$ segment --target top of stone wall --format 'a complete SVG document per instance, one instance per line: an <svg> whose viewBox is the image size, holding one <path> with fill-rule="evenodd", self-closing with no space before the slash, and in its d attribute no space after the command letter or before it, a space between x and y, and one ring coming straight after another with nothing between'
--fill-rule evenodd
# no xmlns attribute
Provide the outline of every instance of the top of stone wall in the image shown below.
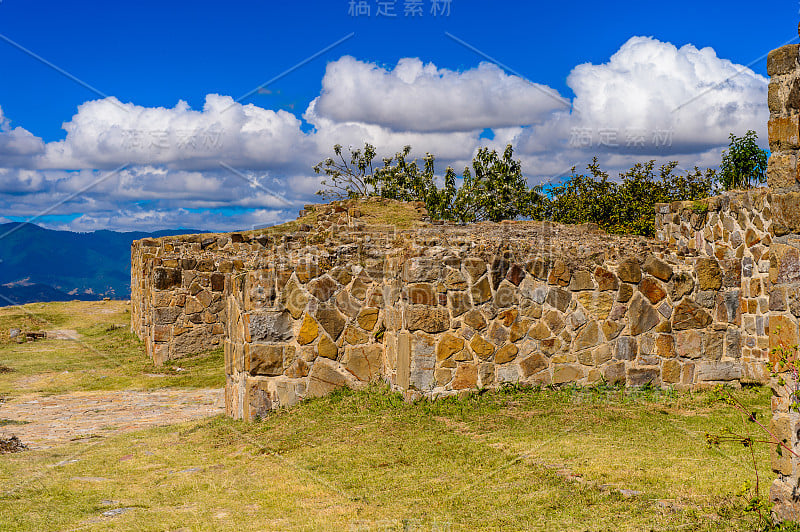
<svg viewBox="0 0 800 532"><path fill-rule="evenodd" d="M788 191L776 191L770 188L763 187L747 190L738 190L726 191L721 195L697 201L682 201L670 203L656 204L656 213L663 215L677 215L691 220L698 230L705 222L708 214L725 212L733 216L740 216L740 212L759 213L765 229L774 237L780 237L790 234L800 234L800 192Z"/></svg>
<svg viewBox="0 0 800 532"><path fill-rule="evenodd" d="M630 235L611 235L600 230L596 224L566 225L535 221L512 221L463 224L430 221L423 203L405 202L374 198L365 200L349 200L317 205L306 205L297 220L263 230L173 236L135 241L133 246L154 247L153 254L162 257L195 256L222 257L258 253L306 253L316 248L340 255L343 248L356 244L369 249L372 256L401 252L408 256L444 257L453 255L454 251L476 257L491 257L501 252L512 255L519 261L545 256L561 259L567 265L574 268L590 266L605 261L666 251L666 246L652 239Z"/></svg>
<svg viewBox="0 0 800 532"><path fill-rule="evenodd" d="M342 215L352 218L358 218L361 224L379 227L386 226L401 230L423 225L430 220L422 202L405 202L381 198L369 198L367 199L352 199L337 201L325 204L308 204L300 211L297 219L270 227L241 231L202 233L183 235L175 235L138 240L143 245L160 245L167 242L178 243L205 243L210 246L210 240L222 237L231 237L234 242L248 242L300 232L307 232L319 225L326 225L325 222Z"/></svg>

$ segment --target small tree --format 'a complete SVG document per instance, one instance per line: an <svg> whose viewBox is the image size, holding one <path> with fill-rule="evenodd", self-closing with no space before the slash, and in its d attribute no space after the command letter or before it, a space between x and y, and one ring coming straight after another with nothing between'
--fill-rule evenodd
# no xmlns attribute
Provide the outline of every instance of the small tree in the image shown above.
<svg viewBox="0 0 800 532"><path fill-rule="evenodd" d="M324 174L326 178L322 182L324 188L317 193L328 199L356 198L374 195L404 201L423 201L432 219L468 222L488 220L494 222L525 216L531 217L535 210L540 210L546 202L539 186L529 189L521 170L521 162L513 159L513 148L508 144L501 159L496 150L481 148L473 160L471 171L468 166L464 172L463 186L456 188L456 173L450 166L445 171L442 188L438 187L434 168L435 158L430 152L424 157L422 169L415 160L408 161L412 147L406 146L393 157L383 159L383 167L372 167L376 152L372 145L366 143L364 149L350 150L349 163L339 144L334 147L335 158L329 158L317 164L314 169L317 174Z"/></svg>
<svg viewBox="0 0 800 532"><path fill-rule="evenodd" d="M439 188L436 183L436 178L434 169L435 157L428 152L423 160L424 165L421 171L415 159L408 163L407 158L411 151L411 146L405 146L403 150L399 152L392 158L385 158L383 167L375 170L375 180L378 192L382 197L404 201L423 201L432 219L451 219L451 204L456 194L455 173L451 167L447 167L444 178L444 188Z"/></svg>
<svg viewBox="0 0 800 532"><path fill-rule="evenodd" d="M376 154L375 147L366 142L363 150L349 148L350 154L350 162L344 157L341 144L334 145L335 158L328 158L313 167L316 174L325 174L326 178L322 180L323 189L316 193L327 200L360 197L374 195L376 191L373 164L373 160Z"/></svg>
<svg viewBox="0 0 800 532"><path fill-rule="evenodd" d="M617 184L609 180L609 175L601 170L596 156L587 167L590 175L576 174L576 167L572 168L570 178L563 184L549 188L550 201L542 217L559 223L572 224L578 224L603 220L604 229L610 221L614 207Z"/></svg>
<svg viewBox="0 0 800 532"><path fill-rule="evenodd" d="M496 150L480 148L472 163L472 172L468 166L463 173L463 184L456 194L453 207L453 218L462 222L487 221L497 222L516 218L520 216L528 216L534 205L544 201L540 186L529 189L526 181L522 174L521 161L513 159L513 146L508 144L501 159Z"/></svg>
<svg viewBox="0 0 800 532"><path fill-rule="evenodd" d="M742 137L737 137L731 132L729 150L723 150L720 168L720 178L724 190L752 188L767 181L766 172L768 159L766 150L760 149L757 144L757 136L755 131L750 130Z"/></svg>

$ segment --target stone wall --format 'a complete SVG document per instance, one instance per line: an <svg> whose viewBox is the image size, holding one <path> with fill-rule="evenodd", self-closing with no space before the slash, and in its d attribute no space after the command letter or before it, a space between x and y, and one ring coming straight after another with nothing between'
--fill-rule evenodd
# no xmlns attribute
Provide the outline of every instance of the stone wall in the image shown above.
<svg viewBox="0 0 800 532"><path fill-rule="evenodd" d="M681 202L657 205L656 223L658 240L666 243L679 256L694 266L699 287L694 301L714 316L714 324L705 331L698 331L705 352L709 343L714 344L720 330L725 332L725 360L740 360L743 382L766 382L768 378L765 365L769 355L769 319L770 307L769 252L773 237L772 195L766 188L749 191L734 191L700 202Z"/></svg>
<svg viewBox="0 0 800 532"><path fill-rule="evenodd" d="M769 87L769 106L770 110L769 135L771 153L768 169L768 183L773 192L771 199L774 220L772 231L774 238L769 250L770 337L771 359L775 363L779 349L789 349L796 360L796 352L791 348L799 343L798 322L800 315L800 204L798 162L798 150L800 146L800 125L798 121L800 110L800 70L799 59L800 45L792 44L775 50L768 55L768 72L772 78ZM777 476L771 487L770 498L774 505L774 512L778 518L800 521L800 460L785 449L779 454L773 445L772 452L772 466ZM800 453L800 413L792 406L792 388L796 382L796 375L786 372L772 379L773 396L772 403L773 417L769 428L777 440L783 442L796 453Z"/></svg>
<svg viewBox="0 0 800 532"><path fill-rule="evenodd" d="M380 379L410 398L444 396L507 383L553 384L606 382L686 388L720 383L765 382L767 299L760 286L762 274L750 265L759 244L751 241L747 256L731 251L724 235L707 239L711 255L636 237L606 235L595 228L521 222L467 226L431 225L405 231L383 231L368 227L348 230L345 237L320 229L292 236L293 247L268 251L270 266L234 276L228 297L225 341L228 414L248 420L306 397L322 395L339 386L359 387ZM683 206L658 206L662 235L682 232ZM707 213L702 227L728 224ZM334 206L321 206L323 212L333 212Z"/></svg>
<svg viewBox="0 0 800 532"><path fill-rule="evenodd" d="M229 414L247 419L342 385L357 387L379 379L410 396L436 397L509 382L550 384L610 382L637 385L648 383L681 388L768 380L769 247L772 239L771 193L762 190L724 195L701 204L683 203L657 206L658 239L608 235L590 226L565 226L531 222L467 225L420 223L406 229L363 223L356 205L308 206L304 222L272 235L239 234L194 236L136 241L132 247L133 325L157 363L225 344Z"/></svg>
<svg viewBox="0 0 800 532"><path fill-rule="evenodd" d="M174 359L211 349L222 344L226 316L224 287L234 273L257 267L259 254L264 246L257 241L245 243L240 234L224 235L197 235L140 240L133 242L131 252L131 279L132 329L145 343L147 355L158 364Z"/></svg>

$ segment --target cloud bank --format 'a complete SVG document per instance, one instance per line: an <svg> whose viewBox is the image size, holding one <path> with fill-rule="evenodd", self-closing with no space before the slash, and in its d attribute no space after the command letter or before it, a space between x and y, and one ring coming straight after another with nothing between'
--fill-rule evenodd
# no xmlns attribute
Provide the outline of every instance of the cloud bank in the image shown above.
<svg viewBox="0 0 800 532"><path fill-rule="evenodd" d="M424 64L419 58L403 58L391 71L372 63L368 63L346 56L328 65L322 84L322 94L316 99L315 110L319 115L336 122L357 122L379 125L395 131L438 132L468 131L487 128L498 128L543 122L556 110L569 108L569 101L547 86L529 82L517 76L508 75L495 64L482 63L476 68L461 72L439 69L432 63Z"/></svg>
<svg viewBox="0 0 800 532"><path fill-rule="evenodd" d="M0 108L0 207L5 217L30 217L46 211L70 221L50 221L49 225L79 230L190 228L229 230L279 222L293 218L299 206L313 200L320 183L310 167L331 154L333 144L360 146L370 141L382 155L390 155L410 143L418 156L434 152L440 171L448 164L460 170L481 146L501 148L511 141L531 183L558 179L573 166L582 166L596 154L609 170L624 169L643 159L679 160L684 167L716 165L729 134L754 129L766 145L767 80L750 69L717 56L713 48L680 47L648 37L633 37L603 64L574 66L566 80L575 97L569 100L550 87L509 74L486 62L460 73L407 57L391 68L346 56L330 63L321 82L321 90L302 115L240 103L225 95L209 94L201 110L192 109L182 100L172 107L145 107L111 98L84 102L63 126L65 138L48 144L20 126L13 127ZM486 129L492 130L493 138L483 138Z"/></svg>

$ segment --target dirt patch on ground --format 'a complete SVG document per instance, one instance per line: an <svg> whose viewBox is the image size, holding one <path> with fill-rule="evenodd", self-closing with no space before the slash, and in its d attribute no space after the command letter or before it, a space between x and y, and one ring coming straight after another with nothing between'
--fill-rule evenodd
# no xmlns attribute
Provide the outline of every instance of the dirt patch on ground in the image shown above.
<svg viewBox="0 0 800 532"><path fill-rule="evenodd" d="M76 330L72 329L56 329L47 331L47 339L68 340L78 340L81 336Z"/></svg>
<svg viewBox="0 0 800 532"><path fill-rule="evenodd" d="M91 438L102 438L124 432L204 418L224 413L224 394L222 389L200 389L194 390L123 391L83 392L52 396L29 395L21 396L0 404L0 418L20 422L0 427L0 438L6 439L16 437L32 449L45 449L70 441Z"/></svg>

